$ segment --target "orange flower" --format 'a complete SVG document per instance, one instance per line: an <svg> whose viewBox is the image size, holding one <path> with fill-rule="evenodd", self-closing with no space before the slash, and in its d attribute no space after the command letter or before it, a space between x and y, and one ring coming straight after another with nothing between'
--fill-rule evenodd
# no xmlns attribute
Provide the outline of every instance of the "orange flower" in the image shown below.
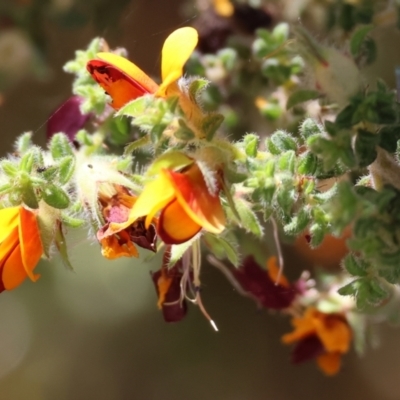
<svg viewBox="0 0 400 400"><path fill-rule="evenodd" d="M158 222L157 231L161 239L167 244L179 244L187 241L196 235L202 228L213 233L219 233L225 228L225 218L219 197L219 185L210 179L206 180L198 164L189 159L190 163L178 172L168 169L161 169L157 177L146 186L132 208L127 222L122 226L131 224L138 219L145 217L145 228L148 228L157 212L161 211ZM115 224L111 224L109 228L114 229Z"/></svg>
<svg viewBox="0 0 400 400"><path fill-rule="evenodd" d="M212 0L212 3L217 14L223 17L229 17L233 15L234 11L234 7L231 1L229 0Z"/></svg>
<svg viewBox="0 0 400 400"><path fill-rule="evenodd" d="M138 219L132 223L126 224L131 210L136 201L136 196L132 195L124 186L114 185L115 192L111 197L99 192L99 201L101 211L106 223L97 233L97 237L102 247L102 255L108 259L113 259L121 257L138 257L139 253L135 245L154 251L157 238L154 225L155 221L145 229L143 219ZM109 227L112 223L112 228Z"/></svg>
<svg viewBox="0 0 400 400"><path fill-rule="evenodd" d="M33 281L36 281L40 275L34 274L33 271L38 263L43 253L43 248L36 216L34 212L26 209L22 206L0 209L0 270L1 276L0 291L13 289L18 286L28 277Z"/></svg>
<svg viewBox="0 0 400 400"><path fill-rule="evenodd" d="M326 375L334 375L339 371L341 362L341 355L348 352L351 339L352 339L352 332L346 320L342 314L334 313L329 314L323 313L310 306L305 312L303 316L298 318L293 318L292 323L294 327L294 331L283 336L282 339L283 343L288 344L298 342L292 354L292 362L297 363L315 358L319 367Z"/></svg>
<svg viewBox="0 0 400 400"><path fill-rule="evenodd" d="M87 69L92 76L113 99L112 107L117 110L130 101L140 97L148 93L155 94L160 97L165 97L175 93L177 89L176 81L183 75L183 67L193 51L197 44L198 38L197 32L194 28L188 27L183 27L172 32L165 41L163 46L161 68L162 82L159 86L137 66L125 58L113 53L107 52L97 53L99 60L90 60L87 65Z"/></svg>

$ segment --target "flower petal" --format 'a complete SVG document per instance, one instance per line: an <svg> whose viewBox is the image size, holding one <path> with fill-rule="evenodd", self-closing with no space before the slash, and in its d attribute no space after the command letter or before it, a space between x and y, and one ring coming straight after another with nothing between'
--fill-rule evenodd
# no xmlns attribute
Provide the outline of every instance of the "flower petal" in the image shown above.
<svg viewBox="0 0 400 400"><path fill-rule="evenodd" d="M318 336L324 345L325 349L329 352L337 352L344 353L348 352L350 343L352 336L351 330L349 326L342 316L336 314L328 315L330 314L325 314L323 319L321 319L319 324L316 324L316 332Z"/></svg>
<svg viewBox="0 0 400 400"><path fill-rule="evenodd" d="M133 207L130 212L128 220L123 226L128 226L141 217L146 216L145 226L148 228L152 221L155 214L173 200L175 196L175 191L169 180L162 172L157 178L146 185L143 191L137 199ZM114 224L110 224L111 228Z"/></svg>
<svg viewBox="0 0 400 400"><path fill-rule="evenodd" d="M206 230L212 233L220 233L225 227L226 222L224 212L220 202L219 195L212 195L209 191L201 171L197 164L192 164L186 171L180 173L168 170L165 170L164 173L172 183L175 189L176 196L181 206L194 222L201 226Z"/></svg>
<svg viewBox="0 0 400 400"><path fill-rule="evenodd" d="M157 93L160 96L165 96L169 85L181 77L183 73L183 67L197 45L198 39L198 33L194 28L188 27L184 27L176 30L168 36L164 43L162 51L162 83Z"/></svg>
<svg viewBox="0 0 400 400"><path fill-rule="evenodd" d="M187 241L197 234L201 230L201 226L192 220L190 217L181 206L176 199L165 206L160 216L158 226L158 233L161 239L167 244L179 244Z"/></svg>
<svg viewBox="0 0 400 400"><path fill-rule="evenodd" d="M19 218L20 206L13 207L5 208L0 210L0 244L9 236L11 230L17 226L19 222ZM0 260L2 257L0 254Z"/></svg>
<svg viewBox="0 0 400 400"><path fill-rule="evenodd" d="M35 275L33 271L43 254L43 248L36 216L37 215L21 206L20 214L19 233L19 241L20 243L22 260L26 273L32 281L36 281L40 275Z"/></svg>
<svg viewBox="0 0 400 400"><path fill-rule="evenodd" d="M301 340L297 343L292 351L291 355L291 359L292 363L296 364L314 359L321 355L325 352L324 347L322 343L316 335L311 335Z"/></svg>
<svg viewBox="0 0 400 400"><path fill-rule="evenodd" d="M2 268L2 278L3 284L5 289L10 290L15 288L21 284L27 277L27 273L22 260L20 244L17 242L15 247L12 250L12 251L6 259Z"/></svg>
<svg viewBox="0 0 400 400"><path fill-rule="evenodd" d="M318 356L316 360L319 367L326 375L331 376L337 374L340 369L341 363L341 355L338 351L333 353L325 353Z"/></svg>
<svg viewBox="0 0 400 400"><path fill-rule="evenodd" d="M92 60L88 62L87 69L92 76L113 99L112 107L117 110L130 101L142 96L147 93L155 93L159 89L158 85L137 66L125 58L115 54L106 52L96 54L102 60Z"/></svg>

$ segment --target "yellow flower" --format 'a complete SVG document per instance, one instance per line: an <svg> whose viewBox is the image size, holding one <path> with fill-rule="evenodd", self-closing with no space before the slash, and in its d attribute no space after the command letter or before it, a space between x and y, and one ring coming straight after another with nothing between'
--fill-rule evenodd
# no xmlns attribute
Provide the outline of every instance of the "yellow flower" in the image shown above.
<svg viewBox="0 0 400 400"><path fill-rule="evenodd" d="M183 74L183 67L196 46L198 41L198 35L196 29L189 27L184 27L176 30L168 36L164 43L162 50L162 60L161 67L162 83L158 85L138 67L133 63L125 58L116 54L108 52L103 52L96 54L100 60L90 60L87 65L87 69L93 77L113 99L112 106L117 110L130 101L149 93L154 94L160 97L166 97L175 93L178 91L176 82Z"/></svg>
<svg viewBox="0 0 400 400"><path fill-rule="evenodd" d="M340 370L341 355L348 352L351 339L352 339L352 332L346 320L343 315L335 313L328 314L323 313L310 306L305 312L303 316L298 318L293 318L292 323L294 327L294 331L283 336L282 339L283 343L288 344L297 342L297 346L293 353L293 360L295 363L307 360L311 358L316 358L317 363L324 373L328 375L334 375Z"/></svg>
<svg viewBox="0 0 400 400"><path fill-rule="evenodd" d="M197 234L202 228L213 233L219 233L225 228L225 216L220 202L218 183L213 186L212 182L207 182L198 164L192 161L191 163L178 172L170 169L162 169L154 180L147 184L135 203L130 213L129 218L125 225L129 225L139 218L145 218L145 228L149 227L156 214L161 211L157 226L157 233L166 244L177 244L185 242ZM110 228L114 229L114 224L110 224Z"/></svg>
<svg viewBox="0 0 400 400"><path fill-rule="evenodd" d="M0 290L9 290L19 286L28 276L32 281L36 281L40 275L34 274L33 271L38 263L43 253L43 248L36 216L34 212L26 209L22 206L0 209L0 271L1 275Z"/></svg>

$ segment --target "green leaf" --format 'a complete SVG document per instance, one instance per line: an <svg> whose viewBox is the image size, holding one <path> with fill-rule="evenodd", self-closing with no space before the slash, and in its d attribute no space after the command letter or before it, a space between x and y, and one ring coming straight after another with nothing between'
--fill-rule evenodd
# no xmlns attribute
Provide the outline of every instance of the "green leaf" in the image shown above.
<svg viewBox="0 0 400 400"><path fill-rule="evenodd" d="M27 151L32 147L32 132L26 132L18 137L15 144L15 149L18 154L23 154Z"/></svg>
<svg viewBox="0 0 400 400"><path fill-rule="evenodd" d="M203 133L204 133L205 137L210 142L221 125L225 117L221 114L215 113L211 113L207 115L201 120L201 124L200 128Z"/></svg>
<svg viewBox="0 0 400 400"><path fill-rule="evenodd" d="M21 187L21 191L22 201L29 207L33 209L37 209L39 206L35 191L32 183L28 174L20 172L19 176L19 180Z"/></svg>
<svg viewBox="0 0 400 400"><path fill-rule="evenodd" d="M137 117L143 115L146 111L154 102L154 95L144 95L128 103L119 109L115 116L124 115L132 117Z"/></svg>
<svg viewBox="0 0 400 400"><path fill-rule="evenodd" d="M209 81L205 79L196 78L190 82L189 89L189 96L192 101L193 102L198 105L198 99L199 99L202 92L206 89L209 84Z"/></svg>
<svg viewBox="0 0 400 400"><path fill-rule="evenodd" d="M51 184L47 184L44 188L41 193L43 200L49 205L55 208L60 209L64 209L68 207L70 203L69 198L65 191L55 185Z"/></svg>
<svg viewBox="0 0 400 400"><path fill-rule="evenodd" d="M386 126L381 129L378 134L379 138L379 146L391 153L395 153L397 148L397 144L400 139L400 125L396 125L392 126Z"/></svg>
<svg viewBox="0 0 400 400"><path fill-rule="evenodd" d="M62 158L59 163L59 181L61 184L65 184L70 181L75 169L75 158L71 156L67 156L63 158Z"/></svg>
<svg viewBox="0 0 400 400"><path fill-rule="evenodd" d="M367 269L368 265L361 259L357 257L352 253L349 253L345 258L343 262L343 264L345 268L350 275L362 277L367 276Z"/></svg>
<svg viewBox="0 0 400 400"><path fill-rule="evenodd" d="M284 131L280 130L278 131L277 131L270 137L270 141L274 144L274 146L280 150L281 152L291 150L296 151L297 149L297 144L296 140L292 137L292 135Z"/></svg>
<svg viewBox="0 0 400 400"><path fill-rule="evenodd" d="M318 164L318 159L316 155L308 151L302 154L301 154L298 160L297 171L299 174L306 175L314 175L317 170Z"/></svg>
<svg viewBox="0 0 400 400"><path fill-rule="evenodd" d="M1 168L6 175L11 178L15 177L16 176L18 172L18 168L16 164L7 159L3 159L2 161L1 159Z"/></svg>
<svg viewBox="0 0 400 400"><path fill-rule="evenodd" d="M259 140L259 136L255 134L246 134L243 139L244 148L247 156L255 158L257 156Z"/></svg>
<svg viewBox="0 0 400 400"><path fill-rule="evenodd" d="M357 29L352 36L350 40L350 50L353 56L356 57L360 54L362 48L365 40L366 40L367 36L371 31L374 27L371 25L365 25L367 26L362 26Z"/></svg>
<svg viewBox="0 0 400 400"><path fill-rule="evenodd" d="M283 227L285 233L289 235L294 236L298 235L303 231L305 230L308 225L310 221L310 216L308 211L304 208L302 208L291 220L290 222Z"/></svg>
<svg viewBox="0 0 400 400"><path fill-rule="evenodd" d="M74 156L74 151L70 142L68 138L65 134L61 133L56 133L58 134L53 135L50 141L49 146L50 151L52 156L54 160L57 160L66 156Z"/></svg>
<svg viewBox="0 0 400 400"><path fill-rule="evenodd" d="M130 143L125 147L123 155L126 156L128 156L136 150L150 143L150 139L149 135L146 135Z"/></svg>
<svg viewBox="0 0 400 400"><path fill-rule="evenodd" d="M263 230L261 225L255 213L251 208L251 205L246 201L240 198L234 198L234 202L235 206L240 218L241 223L243 228L252 233L256 236L260 238L263 236Z"/></svg>
<svg viewBox="0 0 400 400"><path fill-rule="evenodd" d="M196 240L199 240L197 236L194 237L194 238L181 244L172 245L171 248L170 256L168 264L168 268L172 268L183 256L187 250L191 247Z"/></svg>
<svg viewBox="0 0 400 400"><path fill-rule="evenodd" d="M359 166L363 168L369 165L377 158L377 154L376 146L381 138L376 134L374 134L366 130L359 129L357 135L355 143L355 150L358 161Z"/></svg>
<svg viewBox="0 0 400 400"><path fill-rule="evenodd" d="M235 267L239 267L240 260L238 256L237 244L233 243L223 236L217 236L213 234L209 233L204 233L203 238L206 244L211 250L211 251L217 258L222 259L227 258Z"/></svg>
<svg viewBox="0 0 400 400"><path fill-rule="evenodd" d="M299 90L291 94L288 99L286 105L286 109L288 110L293 107L304 102L317 99L321 96L320 92L312 90L302 89L304 90Z"/></svg>
<svg viewBox="0 0 400 400"><path fill-rule="evenodd" d="M166 169L175 170L180 169L193 163L193 160L183 153L179 151L169 151L156 158L151 165L147 171L145 176L152 176L158 174L162 169Z"/></svg>
<svg viewBox="0 0 400 400"><path fill-rule="evenodd" d="M180 140L187 141L194 139L195 135L193 131L188 127L186 123L183 119L178 119L179 127L174 133L174 136L178 139Z"/></svg>

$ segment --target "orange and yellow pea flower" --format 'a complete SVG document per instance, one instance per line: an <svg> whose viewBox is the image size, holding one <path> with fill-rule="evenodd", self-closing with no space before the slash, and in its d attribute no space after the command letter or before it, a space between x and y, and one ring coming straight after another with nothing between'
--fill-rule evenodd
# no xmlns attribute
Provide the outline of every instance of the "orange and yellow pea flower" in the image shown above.
<svg viewBox="0 0 400 400"><path fill-rule="evenodd" d="M341 363L341 355L347 353L349 349L352 336L352 331L345 318L342 314L334 313L329 314L321 312L312 307L307 309L302 317L295 317L292 321L294 328L293 332L286 334L282 337L282 341L286 344L297 343L298 346L308 341L307 350L311 353L309 358L307 354L301 354L295 362L300 362L310 358L315 358L318 365L323 372L327 375L334 375L339 371ZM314 345L310 346L311 341L318 346L318 342L321 346L318 352Z"/></svg>
<svg viewBox="0 0 400 400"><path fill-rule="evenodd" d="M197 45L198 39L197 31L193 28L189 27L184 27L176 30L168 36L164 43L162 51L162 60L161 67L162 83L158 85L136 65L125 58L113 53L107 52L102 52L97 54L99 60L90 60L87 65L87 69L92 76L102 87L113 100L111 104L114 109L118 110L127 103L148 93L161 97L166 97L174 94L178 91L176 82L183 74L183 69L184 65Z"/></svg>
<svg viewBox="0 0 400 400"><path fill-rule="evenodd" d="M161 211L157 225L157 232L160 238L167 244L178 244L188 241L202 229L212 233L220 233L224 228L226 223L224 214L219 197L219 189L217 185L214 192L209 189L199 165L193 161L180 171L174 171L170 169L161 169L157 177L147 184L135 203L129 215L129 220L123 226L131 224L139 218L145 217L145 228L149 227L156 214ZM110 229L115 229L118 224L110 224Z"/></svg>
<svg viewBox="0 0 400 400"><path fill-rule="evenodd" d="M1 276L0 287L0 291L13 289L19 286L28 276L32 281L36 281L40 275L34 274L33 271L38 263L43 253L43 247L36 214L22 206L6 208L0 210L0 272Z"/></svg>

